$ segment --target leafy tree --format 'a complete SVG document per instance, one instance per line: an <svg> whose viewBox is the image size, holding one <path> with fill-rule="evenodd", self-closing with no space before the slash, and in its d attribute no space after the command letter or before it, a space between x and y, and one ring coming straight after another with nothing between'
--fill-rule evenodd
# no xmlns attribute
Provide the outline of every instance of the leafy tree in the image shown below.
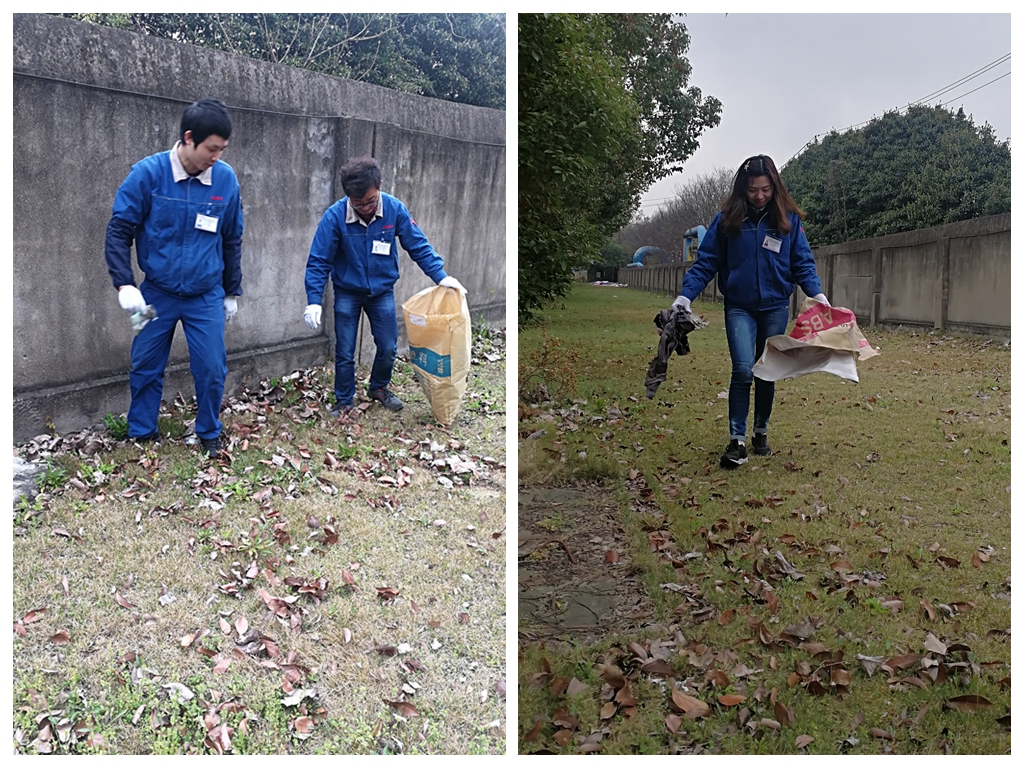
<svg viewBox="0 0 1024 768"><path fill-rule="evenodd" d="M288 65L440 99L500 109L505 109L505 14L221 14L81 13L60 15L281 64Z"/></svg>
<svg viewBox="0 0 1024 768"><path fill-rule="evenodd" d="M610 240L601 248L598 258L592 263L607 267L623 267L631 261L633 252L617 242Z"/></svg>
<svg viewBox="0 0 1024 768"><path fill-rule="evenodd" d="M917 229L1010 211L1010 143L997 141L989 124L977 128L962 109L955 113L941 107L912 107L904 114L889 112L860 129L841 134L833 131L786 165L781 174L786 187L806 213L805 230L812 245L824 245Z"/></svg>
<svg viewBox="0 0 1024 768"><path fill-rule="evenodd" d="M586 265L608 237L626 224L649 185L677 169L697 149L699 134L720 122L721 103L686 85L691 71L684 56L690 41L684 26L672 22L668 14L519 14L519 321L528 321L537 307L569 289L572 267Z"/></svg>

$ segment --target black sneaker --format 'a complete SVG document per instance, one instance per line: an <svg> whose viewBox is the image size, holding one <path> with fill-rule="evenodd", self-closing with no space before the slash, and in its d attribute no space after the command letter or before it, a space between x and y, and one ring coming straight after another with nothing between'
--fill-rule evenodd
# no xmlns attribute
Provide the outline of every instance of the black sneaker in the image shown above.
<svg viewBox="0 0 1024 768"><path fill-rule="evenodd" d="M159 446L160 438L160 432L155 432L149 435L132 438L129 439L141 444L155 444L155 446Z"/></svg>
<svg viewBox="0 0 1024 768"><path fill-rule="evenodd" d="M209 439L202 439L200 440L203 450L213 459L218 458L221 448L219 436Z"/></svg>
<svg viewBox="0 0 1024 768"><path fill-rule="evenodd" d="M403 405L402 401L387 388L379 388L381 389L368 390L368 395L370 399L380 403L389 410L394 411L398 411L402 409Z"/></svg>
<svg viewBox="0 0 1024 768"><path fill-rule="evenodd" d="M730 442L720 461L721 468L735 468L747 462L747 453L745 445L734 438Z"/></svg>
<svg viewBox="0 0 1024 768"><path fill-rule="evenodd" d="M754 454L761 456L767 456L771 455L772 451L768 444L766 434L753 434L752 447Z"/></svg>
<svg viewBox="0 0 1024 768"><path fill-rule="evenodd" d="M337 418L344 415L348 415L353 409L353 405L349 404L340 406L336 404L330 407L327 414L332 418Z"/></svg>

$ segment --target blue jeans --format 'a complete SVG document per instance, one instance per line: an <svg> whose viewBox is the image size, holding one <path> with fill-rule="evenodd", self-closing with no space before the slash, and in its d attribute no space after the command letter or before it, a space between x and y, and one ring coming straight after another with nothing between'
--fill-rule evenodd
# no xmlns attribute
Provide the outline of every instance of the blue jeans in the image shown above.
<svg viewBox="0 0 1024 768"><path fill-rule="evenodd" d="M224 335L225 323L223 302L224 290L220 286L203 295L183 298L170 295L143 283L140 289L147 303L153 305L158 316L147 324L134 338L131 349L131 369L129 377L131 402L128 414L129 436L133 438L148 437L158 431L158 418L162 395L165 370L177 323L181 322L189 348L189 363L195 386L197 409L195 432L202 440L220 436L222 425L219 417L227 371L227 359Z"/></svg>
<svg viewBox="0 0 1024 768"><path fill-rule="evenodd" d="M355 395L355 356L361 311L366 313L376 348L369 385L370 390L386 387L390 382L397 350L398 332L393 290L374 297L335 290L334 309L336 343L335 366L335 390L336 404L340 406L351 405Z"/></svg>
<svg viewBox="0 0 1024 768"><path fill-rule="evenodd" d="M789 315L789 307L763 311L750 310L726 306L725 311L725 326L732 363L731 381L729 391L729 411L730 439L745 440L750 400L750 391L752 380L755 388L753 433L758 435L767 433L768 422L772 409L775 387L774 382L753 378L752 367L763 352L768 337L785 333Z"/></svg>

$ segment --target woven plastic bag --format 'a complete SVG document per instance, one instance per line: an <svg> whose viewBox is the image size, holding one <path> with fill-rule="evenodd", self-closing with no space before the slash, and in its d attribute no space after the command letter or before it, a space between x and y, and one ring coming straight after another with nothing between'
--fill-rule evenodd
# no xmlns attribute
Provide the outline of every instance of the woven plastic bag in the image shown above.
<svg viewBox="0 0 1024 768"><path fill-rule="evenodd" d="M402 306L413 369L431 407L434 417L440 424L449 425L454 419L466 389L471 355L471 322L467 301L458 289L436 286L424 290L410 297Z"/></svg>
<svg viewBox="0 0 1024 768"><path fill-rule="evenodd" d="M752 368L753 375L763 380L770 381L797 377L816 372L826 372L854 382L859 381L856 366L856 360L864 361L880 353L872 348L859 329L853 312L845 308L828 306L808 297L802 305L793 330L789 335L779 335L767 338L763 354Z"/></svg>

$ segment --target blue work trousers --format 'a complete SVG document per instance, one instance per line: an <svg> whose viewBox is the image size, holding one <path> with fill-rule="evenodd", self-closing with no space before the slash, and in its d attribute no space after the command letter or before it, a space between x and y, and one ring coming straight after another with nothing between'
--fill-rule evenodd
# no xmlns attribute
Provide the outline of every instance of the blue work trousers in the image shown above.
<svg viewBox="0 0 1024 768"><path fill-rule="evenodd" d="M170 295L144 283L140 288L147 303L153 305L158 316L147 324L135 337L132 344L130 381L131 403L128 414L129 438L154 436L158 430L158 418L163 389L165 371L177 323L181 322L188 345L190 368L194 382L198 409L195 424L195 432L202 440L220 436L222 425L219 417L227 371L227 359L224 335L224 290L220 286L203 295L183 298Z"/></svg>
<svg viewBox="0 0 1024 768"><path fill-rule="evenodd" d="M725 326L732 364L732 369L728 400L729 412L730 440L745 440L750 402L751 382L755 384L753 434L766 434L773 404L775 383L753 377L752 368L763 352L767 338L785 333L789 315L788 307L762 311L750 310L726 306L725 311Z"/></svg>
<svg viewBox="0 0 1024 768"><path fill-rule="evenodd" d="M365 312L369 322L376 349L369 385L370 390L387 387L390 383L397 350L398 333L394 293L390 290L378 296L371 296L335 290L334 311L336 342L335 369L335 388L336 405L344 407L352 404L355 396L355 356L361 311Z"/></svg>

